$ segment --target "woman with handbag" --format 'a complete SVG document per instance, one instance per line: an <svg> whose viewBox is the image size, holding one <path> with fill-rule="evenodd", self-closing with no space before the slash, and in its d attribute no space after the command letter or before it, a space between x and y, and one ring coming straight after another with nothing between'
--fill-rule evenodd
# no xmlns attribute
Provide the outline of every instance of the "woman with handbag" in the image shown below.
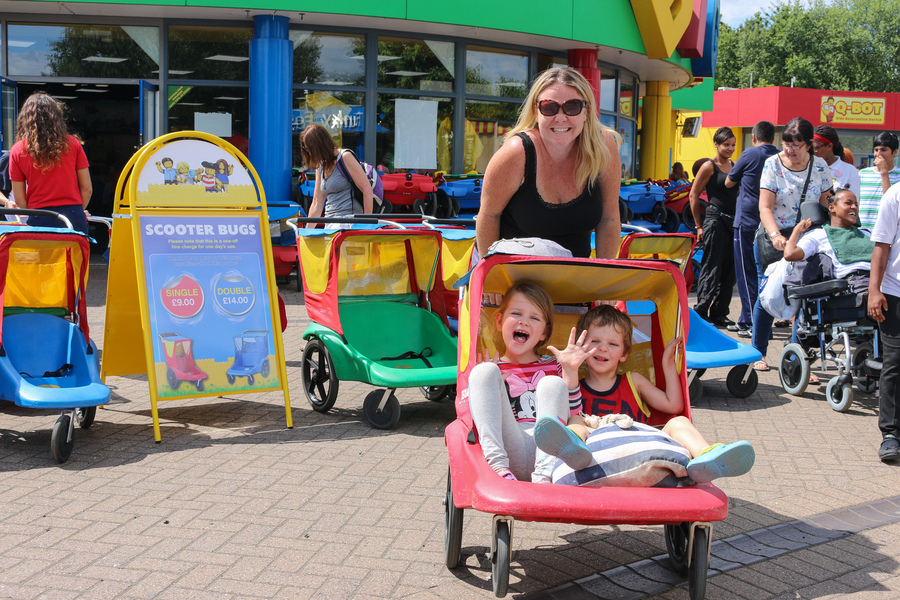
<svg viewBox="0 0 900 600"><path fill-rule="evenodd" d="M759 281L764 281L766 267L781 258L789 236L797 221L800 204L807 199L816 200L826 207L832 184L831 174L825 161L813 155L812 148L814 128L808 120L798 117L791 120L784 128L782 134L782 151L766 160L760 182L760 226L754 244ZM766 312L757 298L753 311L752 346L761 352L763 359L752 366L757 370L766 372L769 368L765 359L774 317Z"/></svg>
<svg viewBox="0 0 900 600"><path fill-rule="evenodd" d="M735 213L738 187L726 187L726 179L734 164L731 160L737 140L729 127L721 127L715 132L713 140L717 151L716 157L703 163L697 172L695 180L691 188L690 201L691 210L697 227L697 241L703 243L704 252L701 266L697 279L697 302L693 308L700 317L718 327L724 328L735 323L727 317L736 280L733 242ZM702 221L699 195L705 189L709 203Z"/></svg>

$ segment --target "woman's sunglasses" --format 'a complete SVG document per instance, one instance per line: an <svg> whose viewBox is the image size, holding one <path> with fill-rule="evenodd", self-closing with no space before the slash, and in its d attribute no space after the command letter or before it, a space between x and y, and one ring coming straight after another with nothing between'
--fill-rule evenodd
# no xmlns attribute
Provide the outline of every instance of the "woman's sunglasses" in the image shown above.
<svg viewBox="0 0 900 600"><path fill-rule="evenodd" d="M576 116L580 114L587 103L583 100L577 99L573 99L565 102L560 105L558 102L551 100L542 100L537 103L538 109L541 114L547 117L552 117L558 114L560 107L566 116Z"/></svg>

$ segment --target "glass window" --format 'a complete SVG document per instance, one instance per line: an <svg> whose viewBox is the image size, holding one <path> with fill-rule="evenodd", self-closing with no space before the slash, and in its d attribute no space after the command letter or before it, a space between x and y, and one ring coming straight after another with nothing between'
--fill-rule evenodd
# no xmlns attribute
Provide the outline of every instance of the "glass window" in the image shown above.
<svg viewBox="0 0 900 600"><path fill-rule="evenodd" d="M365 120L364 94L355 92L317 91L294 90L292 108L292 165L299 168L303 167L300 154L299 135L306 126L313 123L322 125L331 132L336 145L353 150L361 160L367 160L364 152Z"/></svg>
<svg viewBox="0 0 900 600"><path fill-rule="evenodd" d="M600 109L604 111L617 112L616 99L616 71L608 68L601 68L601 74L600 97L599 101Z"/></svg>
<svg viewBox="0 0 900 600"><path fill-rule="evenodd" d="M552 56L544 54L538 54L537 61L537 72L541 72L554 67L562 68L567 66L567 58L563 56Z"/></svg>
<svg viewBox="0 0 900 600"><path fill-rule="evenodd" d="M455 44L451 42L397 38L393 37L380 37L378 41L377 72L377 86L388 88L443 92L454 92L453 82L455 66Z"/></svg>
<svg viewBox="0 0 900 600"><path fill-rule="evenodd" d="M529 84L528 72L529 66L528 54L524 52L474 46L468 46L466 54L466 93L471 94L506 97L523 98L527 95Z"/></svg>
<svg viewBox="0 0 900 600"><path fill-rule="evenodd" d="M622 179L629 179L633 177L635 172L634 167L636 143L635 136L635 122L621 118L618 130L623 139L620 149L620 155L622 166Z"/></svg>
<svg viewBox="0 0 900 600"><path fill-rule="evenodd" d="M294 46L293 57L293 81L297 84L346 85L365 86L365 35L350 35L291 30L289 34Z"/></svg>
<svg viewBox="0 0 900 600"><path fill-rule="evenodd" d="M637 102L637 96L636 91L637 87L634 78L623 76L620 84L619 103L619 112L627 116L634 116Z"/></svg>
<svg viewBox="0 0 900 600"><path fill-rule="evenodd" d="M202 123L212 121L226 128L219 136L225 138L245 154L249 152L248 138L249 90L243 87L217 87L168 85L168 132L199 129L207 132Z"/></svg>
<svg viewBox="0 0 900 600"><path fill-rule="evenodd" d="M251 28L180 26L170 26L168 31L169 77L175 79L191 79L237 81L249 81L249 42L253 34Z"/></svg>
<svg viewBox="0 0 900 600"><path fill-rule="evenodd" d="M376 136L376 162L389 170L404 170L422 172L438 170L441 156L453 156L453 141L452 130L454 101L450 98L434 98L379 94L377 99L378 125ZM436 115L432 130L423 123L430 115ZM398 100L410 100L414 102L398 105ZM415 131L414 135L403 137L406 131ZM402 106L398 117L398 106ZM411 147L415 143L417 150Z"/></svg>
<svg viewBox="0 0 900 600"><path fill-rule="evenodd" d="M8 28L8 47L9 75L14 76L76 77L105 78L158 78L159 48L159 30L155 27L80 25L46 25L9 23Z"/></svg>
<svg viewBox="0 0 900 600"><path fill-rule="evenodd" d="M467 101L466 105L465 136L464 142L465 146L463 164L457 169L464 173L473 171L484 173L488 162L503 142L503 138L516 122L520 105L516 103L501 102ZM443 157L439 156L439 167L443 170L452 170L449 161L441 162Z"/></svg>

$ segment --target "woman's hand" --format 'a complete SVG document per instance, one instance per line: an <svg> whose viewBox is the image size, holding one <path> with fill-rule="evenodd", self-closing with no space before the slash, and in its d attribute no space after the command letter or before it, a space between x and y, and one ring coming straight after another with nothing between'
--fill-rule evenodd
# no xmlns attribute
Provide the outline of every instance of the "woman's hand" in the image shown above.
<svg viewBox="0 0 900 600"><path fill-rule="evenodd" d="M787 243L787 240L784 235L778 234L772 238L772 243L774 248L780 251L784 251L785 247Z"/></svg>
<svg viewBox="0 0 900 600"><path fill-rule="evenodd" d="M703 236L703 228L697 225L696 230L696 238L698 243L702 242Z"/></svg>

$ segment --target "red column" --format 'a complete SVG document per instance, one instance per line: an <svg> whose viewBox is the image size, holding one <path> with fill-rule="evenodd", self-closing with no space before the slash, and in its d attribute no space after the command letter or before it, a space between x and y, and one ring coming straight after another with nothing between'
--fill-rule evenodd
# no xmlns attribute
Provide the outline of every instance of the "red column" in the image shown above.
<svg viewBox="0 0 900 600"><path fill-rule="evenodd" d="M599 115L601 84L601 70L597 67L598 59L598 51L595 49L582 49L573 49L568 51L568 64L584 76L587 80L594 94L595 98L598 115Z"/></svg>

